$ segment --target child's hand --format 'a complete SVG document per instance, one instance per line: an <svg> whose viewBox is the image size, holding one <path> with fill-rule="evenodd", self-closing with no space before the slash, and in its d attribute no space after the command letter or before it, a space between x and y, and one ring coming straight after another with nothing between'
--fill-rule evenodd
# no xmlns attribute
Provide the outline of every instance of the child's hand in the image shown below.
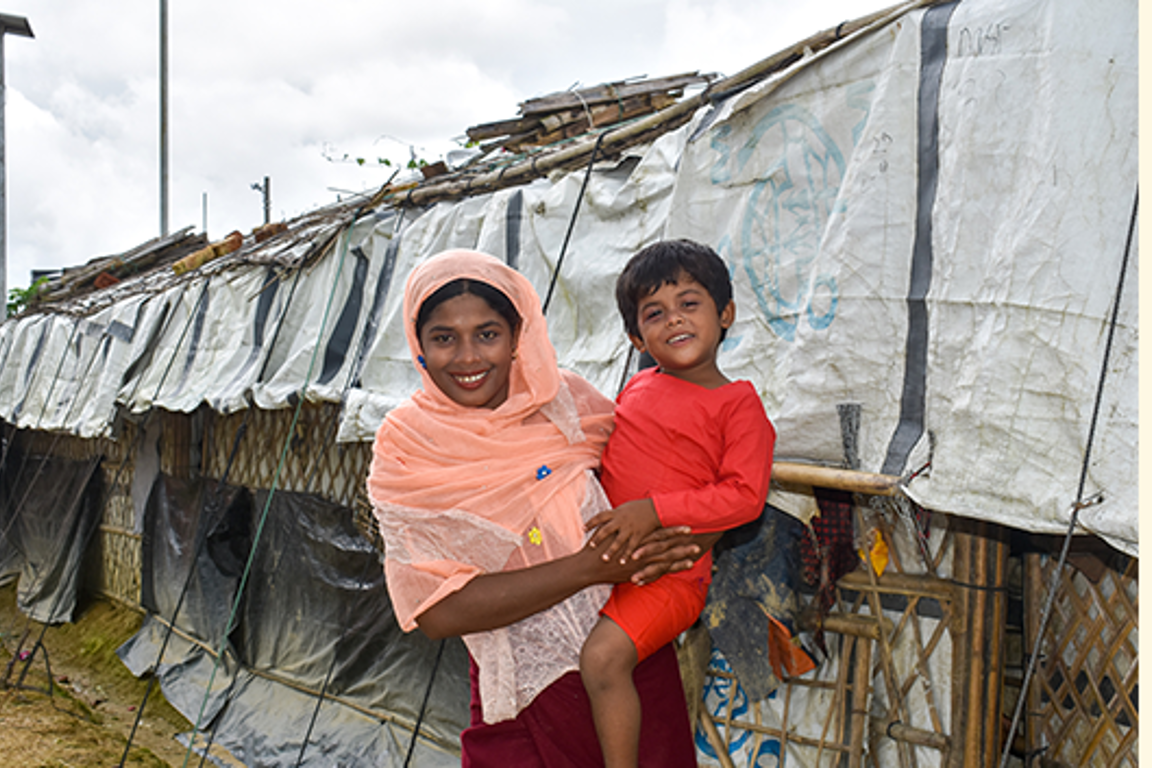
<svg viewBox="0 0 1152 768"><path fill-rule="evenodd" d="M608 561L617 556L623 565L647 535L662 526L651 499L640 499L623 504L616 508L598 514L588 521L584 530L596 530L589 543L590 547L599 547L607 542L607 548L601 556L603 560Z"/></svg>

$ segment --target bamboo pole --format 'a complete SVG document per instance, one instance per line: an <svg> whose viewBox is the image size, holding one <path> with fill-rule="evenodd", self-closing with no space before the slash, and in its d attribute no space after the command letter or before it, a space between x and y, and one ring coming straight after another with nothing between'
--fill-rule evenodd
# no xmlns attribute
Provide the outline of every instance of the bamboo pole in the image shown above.
<svg viewBox="0 0 1152 768"><path fill-rule="evenodd" d="M719 762L723 768L736 768L727 750L727 748L717 729L715 724L710 715L703 707L700 711L700 716L699 720L711 745L716 753Z"/></svg>
<svg viewBox="0 0 1152 768"><path fill-rule="evenodd" d="M820 618L813 613L805 612L798 617L798 621L801 628L809 631L821 628L828 632L875 641L880 640L882 632L891 633L893 628L891 620L885 617L854 614L830 613Z"/></svg>
<svg viewBox="0 0 1152 768"><path fill-rule="evenodd" d="M901 695L893 657L892 641L886 632L882 632L879 637L880 665L884 680L888 700L888 720L903 720L909 717L907 702ZM870 588L865 593L870 610L877 618L883 615L876 573L867 565L863 570L870 583ZM901 768L917 768L916 754L905 743L897 741L897 754Z"/></svg>
<svg viewBox="0 0 1152 768"><path fill-rule="evenodd" d="M875 719L876 724L892 739L914 745L928 747L946 752L950 749L951 739L945 734L914 727L900 722L892 722L884 726L882 720Z"/></svg>
<svg viewBox="0 0 1152 768"><path fill-rule="evenodd" d="M1028 610L1029 607L1043 606L1045 599L1045 582L1040 552L1029 552L1024 555L1025 568L1024 575L1025 592L1024 627L1024 642L1025 655L1021 665L1026 668L1029 662L1028 655L1035 644L1040 622L1039 610ZM1038 674L1032 676L1028 690L1020 690L1020 696L1026 696L1025 713L1020 726L1024 735L1025 751L1029 754L1043 746L1043 723L1038 723L1033 713L1042 713L1042 676L1044 669L1043 659L1039 659L1036 668Z"/></svg>
<svg viewBox="0 0 1152 768"><path fill-rule="evenodd" d="M843 575L837 583L842 587L857 591L874 589L879 592L890 594L899 594L911 597L929 597L946 602L955 602L958 590L956 584L952 581L931 576L894 572L887 572L875 578L874 582L865 569L859 569Z"/></svg>
<svg viewBox="0 0 1152 768"><path fill-rule="evenodd" d="M854 670L850 737L849 768L861 768L863 760L863 747L866 724L869 718L868 703L871 679L871 642L862 640L856 644L857 657Z"/></svg>
<svg viewBox="0 0 1152 768"><path fill-rule="evenodd" d="M819 487L878 496L895 496L899 491L900 477L796 462L773 462L772 471L772 480L787 484Z"/></svg>
<svg viewBox="0 0 1152 768"><path fill-rule="evenodd" d="M843 708L848 706L847 700L849 664L853 649L858 641L854 635L847 635L841 645L841 655L837 670L837 677L831 705L824 720L819 739L814 765L819 767L825 748L831 748L839 750L845 749L837 738L832 744L828 740L828 731L834 718L838 719L841 732L843 725L843 718L839 716Z"/></svg>
<svg viewBox="0 0 1152 768"><path fill-rule="evenodd" d="M952 748L948 757L948 768L982 768L995 766L998 758L1002 705L1003 655L1007 602L1004 590L1008 546L1004 529L984 522L968 521L954 532L954 580L958 585L953 638L953 657Z"/></svg>
<svg viewBox="0 0 1152 768"><path fill-rule="evenodd" d="M971 634L968 619L972 595L970 590L959 590L953 616L952 646L953 650L952 671L952 703L951 732L959 747L951 752L947 764L947 768L965 768L964 752L967 746L965 739L968 720L966 684L970 681L972 656L979 653L978 649L973 648L970 639ZM966 583L971 580L971 555L972 543L971 536L958 530L953 532L953 578L957 581Z"/></svg>

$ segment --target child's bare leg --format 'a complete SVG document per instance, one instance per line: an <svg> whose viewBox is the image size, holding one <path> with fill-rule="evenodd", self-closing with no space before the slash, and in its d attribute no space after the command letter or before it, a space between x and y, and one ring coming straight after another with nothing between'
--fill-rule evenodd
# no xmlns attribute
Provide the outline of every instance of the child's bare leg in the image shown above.
<svg viewBox="0 0 1152 768"><path fill-rule="evenodd" d="M589 634L582 649L580 661L581 676L590 700L596 729L607 768L637 768L641 714L640 700L633 682L632 674L637 662L637 652L631 639L614 621L602 616Z"/></svg>

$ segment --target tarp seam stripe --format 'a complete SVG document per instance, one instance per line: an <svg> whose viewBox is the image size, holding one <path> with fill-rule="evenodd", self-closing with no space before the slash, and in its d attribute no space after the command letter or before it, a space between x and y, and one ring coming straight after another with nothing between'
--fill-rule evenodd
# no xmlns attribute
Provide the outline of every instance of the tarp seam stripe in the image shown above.
<svg viewBox="0 0 1152 768"><path fill-rule="evenodd" d="M275 269L269 265L257 302L255 316L252 323L253 333L253 347L248 356L225 389L226 393L232 391L235 386L241 382L247 373L260 357L264 347L264 334L265 326L280 285L280 281Z"/></svg>
<svg viewBox="0 0 1152 768"><path fill-rule="evenodd" d="M154 408L158 399L163 386L175 362L185 337L199 314L201 306L207 302L209 280L205 279L196 304L186 321L168 362L150 400L149 407Z"/></svg>
<svg viewBox="0 0 1152 768"><path fill-rule="evenodd" d="M45 395L39 415L33 429L39 429L46 413L57 383L59 379L72 347L73 342L79 330L82 320L78 318L76 318L64 348L59 362L48 391Z"/></svg>
<svg viewBox="0 0 1152 768"><path fill-rule="evenodd" d="M393 236L385 251L384 261L377 279L371 308L360 340L355 363L348 379L344 392L353 387L359 388L361 376L369 347L375 339L379 326L379 321L385 301L390 291L401 241L400 229L403 223L403 209L393 230Z"/></svg>
<svg viewBox="0 0 1152 768"><path fill-rule="evenodd" d="M924 423L929 335L926 296L931 285L933 261L932 238L932 219L938 179L939 153L938 143L940 87L947 54L947 38L950 18L959 0L926 9L921 22L921 63L918 93L917 208L908 299L908 330L905 355L905 370L898 423L891 439L881 473L897 475L902 473L911 451L924 432Z"/></svg>
<svg viewBox="0 0 1152 768"><path fill-rule="evenodd" d="M19 417L22 412L28 396L28 385L33 375L46 341L48 330L52 324L52 317L45 315L45 321L42 326L41 333L33 349L32 355L27 369L24 374L24 394L13 410L11 418L14 424L18 421Z"/></svg>
<svg viewBox="0 0 1152 768"><path fill-rule="evenodd" d="M523 215L523 205L524 197L522 189L517 189L509 198L505 216L505 260L507 265L517 271L521 247L521 241L520 237Z"/></svg>
<svg viewBox="0 0 1152 768"><path fill-rule="evenodd" d="M203 295L203 300L196 306L192 332L180 379L172 395L177 397L184 389L188 382L189 376L199 348L207 316L207 312L210 301L210 295L206 290Z"/></svg>
<svg viewBox="0 0 1152 768"><path fill-rule="evenodd" d="M355 266L352 278L352 285L342 307L325 349L323 365L317 381L317 385L326 385L335 377L345 362L359 323L360 312L363 302L365 280L370 262L359 245L350 250L355 259Z"/></svg>
<svg viewBox="0 0 1152 768"><path fill-rule="evenodd" d="M264 348L264 358L253 384L258 384L262 382L266 373L281 332L303 273L303 267L299 267L294 274L293 281L283 305L280 316L273 334Z"/></svg>
<svg viewBox="0 0 1152 768"><path fill-rule="evenodd" d="M144 371L155 352L159 339L166 333L174 315L172 305L167 296L163 296L161 308L158 312L160 316L148 331L148 338L144 340L139 352L134 358L130 359L124 370L117 388L117 396L126 383L135 379L132 389L124 401L130 406L134 400L141 384ZM141 315L152 302L154 298L150 298L141 305ZM141 317L137 317L137 323L141 322Z"/></svg>

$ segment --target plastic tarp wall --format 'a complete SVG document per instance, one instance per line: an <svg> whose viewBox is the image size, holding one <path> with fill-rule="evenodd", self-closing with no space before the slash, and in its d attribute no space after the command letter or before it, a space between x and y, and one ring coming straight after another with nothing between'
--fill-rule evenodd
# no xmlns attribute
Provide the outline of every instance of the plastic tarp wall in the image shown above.
<svg viewBox="0 0 1152 768"><path fill-rule="evenodd" d="M777 457L821 461L902 475L932 464L908 484L908 494L926 507L1039 532L1063 531L1075 498L1135 195L1137 172L1137 2L966 0L902 14L892 23L846 39L751 88L700 111L688 125L594 168L547 315L560 360L613 396L631 369L630 354L612 299L615 276L635 250L659 238L687 236L712 244L728 260L736 287L737 319L720 354L725 372L755 383L778 430ZM325 259L280 279L267 265L205 270L166 290L133 296L84 318L38 313L0 324L0 417L21 428L60 430L85 437L113 435L118 409L191 411L204 402L224 414L246 407L284 408L300 395L344 404L339 440L370 441L383 415L419 384L402 333L401 292L410 268L441 249L464 246L491 252L523 272L545 297L580 192L583 171L423 210L376 210L345 231ZM307 703L250 670L269 670L317 690L326 652L340 658L333 691L398 720L366 740L331 736L354 708L325 704L315 738L317 756L345 742L394 756L432 663L435 648L390 626L356 626L356 640L338 640L350 620L343 607L385 600L379 573L364 581L358 568L374 554L352 546L349 519L283 492L274 498L269 530L221 671L211 709L227 744L239 751L289 750ZM1103 503L1081 510L1080 523L1127 553L1137 554L1137 253L1132 249L1087 481L1087 494L1102 492ZM174 638L159 673L174 703L207 685L213 663L200 647ZM150 555L152 599L163 616L192 556L175 548L171 556ZM169 525L186 545L202 523L149 507L155 548ZM200 607L185 628L214 648L220 608ZM152 620L138 638L142 655L126 654L136 670L152 665L163 627ZM229 590L236 573L220 548L209 550L215 588ZM432 719L433 732L453 740L465 713L447 709ZM262 503L245 506L248 524L227 534L243 541ZM859 413L859 429L845 440L840 412ZM223 689L234 681L243 694L223 710ZM329 561L307 548L321 543L344 556ZM260 712L277 712L284 703L285 733ZM291 616L309 627L279 633ZM446 699L463 706L458 679ZM433 764L445 754L427 746Z"/></svg>
<svg viewBox="0 0 1152 768"><path fill-rule="evenodd" d="M828 55L791 80L765 84L730 101L688 144L682 160L667 234L717 242L738 276L736 302L746 310L735 329L725 369L757 381L772 404L783 455L836 462L845 458L837 406L858 403L862 417L857 452L864 469L902 475L931 461L931 471L911 482L908 493L927 507L1038 531L1062 531L1076 492L1136 191L1136 3L1040 3L999 0L946 4L906 17L882 33ZM1105 503L1082 514L1081 522L1127 552L1136 553L1136 257L1130 262L1087 491L1103 491Z"/></svg>
<svg viewBox="0 0 1152 768"><path fill-rule="evenodd" d="M1137 158L1136 3L1040 3L1015 0L965 0L911 13L879 31L844 42L696 117L692 124L655 142L642 156L603 166L588 188L548 318L562 361L613 394L623 379L627 348L612 302L613 277L637 247L658 237L689 237L714 244L732 266L738 316L720 355L726 373L755 382L778 429L777 457L840 463L850 456L864 470L904 475L932 464L909 484L909 494L923 506L1039 532L1062 532L1075 500L1103 355L1134 208ZM396 272L447 246L473 247L503 256L531 278L543 296L580 180L576 173L555 181L432 209L403 232ZM1102 492L1103 503L1082 511L1080 523L1128 553L1137 552L1137 257L1132 249L1086 486L1087 496ZM399 290L388 297L360 388L351 392L342 439L368 439L384 411L417 383L403 338ZM860 415L859 429L846 446L839 412L846 406Z"/></svg>
<svg viewBox="0 0 1152 768"><path fill-rule="evenodd" d="M184 481L161 475L154 486L148 503L144 558L143 599L153 618L118 652L133 674L156 673L166 698L200 730L199 743L214 731L214 740L248 765L295 765L317 702L316 692L326 688L327 698L319 711L301 766L402 764L439 648L419 633L402 634L391 612L377 553L352 524L352 511L304 494L277 492L268 506L268 494L226 487L218 494L214 482ZM457 765L457 734L467 723L467 656L459 641L446 641L417 744L415 765ZM261 537L220 665L214 662L257 531ZM197 643L172 634L160 660L166 626L154 616L171 619L180 603L175 625Z"/></svg>
<svg viewBox="0 0 1152 768"><path fill-rule="evenodd" d="M0 558L5 579L18 574L17 606L32 619L48 625L71 621L75 610L83 557L98 521L98 457L83 461L23 453L10 448L4 452L3 481L4 496L0 505Z"/></svg>
<svg viewBox="0 0 1152 768"><path fill-rule="evenodd" d="M688 236L714 245L732 265L738 319L720 355L726 373L755 382L778 429L777 457L842 463L847 450L865 470L904 475L931 463L908 487L923 506L1039 532L1062 531L1075 497L1137 184L1136 3L966 0L900 14L895 22L849 38L696 115L692 123L596 168L588 185L549 309L549 326L562 362L614 395L627 373L629 351L612 300L613 278L636 249L660 237ZM346 231L326 258L296 278L277 279L263 266L203 275L146 298L129 299L86 319L38 315L0 325L0 416L18 426L59 429L86 436L111 434L116 404L138 412L157 406L186 413L204 401L223 413L249 406L283 408L299 395L344 403L339 440L369 440L384 413L418 386L399 317L403 283L412 266L445 247L469 247L491 252L513 264L545 295L584 179L580 171L420 211L378 209ZM1136 263L1132 252L1086 487L1104 501L1081 512L1081 524L1130 554L1136 554ZM858 409L861 427L848 447L841 437L838 406Z"/></svg>

